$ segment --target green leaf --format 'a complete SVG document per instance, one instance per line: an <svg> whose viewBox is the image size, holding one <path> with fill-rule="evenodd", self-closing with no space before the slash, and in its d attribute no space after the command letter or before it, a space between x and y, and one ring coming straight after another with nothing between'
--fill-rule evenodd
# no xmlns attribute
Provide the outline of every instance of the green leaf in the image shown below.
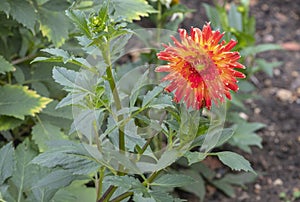
<svg viewBox="0 0 300 202"><path fill-rule="evenodd" d="M184 156L188 159L188 164L190 165L201 161L205 159L207 155L208 154L197 152L193 152L187 151L189 152L186 152Z"/></svg>
<svg viewBox="0 0 300 202"><path fill-rule="evenodd" d="M80 179L80 177L72 174L71 172L64 170L57 170L48 174L38 181L34 187L32 187L32 189L37 188L42 188L44 187L48 189L58 189L66 186L76 179Z"/></svg>
<svg viewBox="0 0 300 202"><path fill-rule="evenodd" d="M276 44L259 44L259 45L247 47L245 48L240 52L241 56L255 55L256 54L267 51L274 50L279 50L283 48L280 45Z"/></svg>
<svg viewBox="0 0 300 202"><path fill-rule="evenodd" d="M222 134L221 134L215 147L219 147L225 143L233 136L234 132L232 128L225 128L227 129L223 129Z"/></svg>
<svg viewBox="0 0 300 202"><path fill-rule="evenodd" d="M261 123L256 122L252 123L244 122L242 122L235 126L236 128L234 133L232 137L229 142L231 145L236 146L247 152L251 153L251 150L249 146L254 146L254 145L259 147L262 148L261 141L262 143L262 138L256 134L255 135L255 131L256 131L264 127L265 127L265 125Z"/></svg>
<svg viewBox="0 0 300 202"><path fill-rule="evenodd" d="M152 198L155 199L155 202L179 202L175 199L169 194L168 193L161 190L156 190L149 192L149 193L151 197L152 200Z"/></svg>
<svg viewBox="0 0 300 202"><path fill-rule="evenodd" d="M181 155L182 154L178 151L172 150L168 151L165 151L160 158L155 166L155 171L158 171L163 169L175 162Z"/></svg>
<svg viewBox="0 0 300 202"><path fill-rule="evenodd" d="M200 201L204 201L202 200L204 199L206 190L205 189L205 182L204 180L199 173L199 171L197 170L188 169L183 171L185 175L187 175L193 178L196 182L192 184L181 187L179 188L183 190L194 194L200 198Z"/></svg>
<svg viewBox="0 0 300 202"><path fill-rule="evenodd" d="M239 31L242 31L243 27L242 22L242 17L241 13L237 11L237 8L234 3L231 3L230 5L230 9L228 15L228 21L230 26L235 29Z"/></svg>
<svg viewBox="0 0 300 202"><path fill-rule="evenodd" d="M57 108L58 102L59 101L55 100L53 101L47 105L47 107L40 113L55 117L59 118L72 119L74 118L72 112L72 108L70 106L62 108Z"/></svg>
<svg viewBox="0 0 300 202"><path fill-rule="evenodd" d="M3 58L4 57L0 55L0 74L5 74L5 72L14 71L15 71L15 69L12 64L11 64Z"/></svg>
<svg viewBox="0 0 300 202"><path fill-rule="evenodd" d="M96 201L96 195L95 188L93 187L86 187L81 181L76 181L71 184L71 185L59 190L55 195L52 200L54 201L52 202L63 202L67 201L78 202L83 202ZM71 196L71 198L67 200L61 200L64 195L65 197L66 193Z"/></svg>
<svg viewBox="0 0 300 202"><path fill-rule="evenodd" d="M7 144L0 149L0 185L2 185L6 179L12 176L15 165L14 158L14 149L11 142Z"/></svg>
<svg viewBox="0 0 300 202"><path fill-rule="evenodd" d="M164 90L164 88L160 86L156 86L155 88L154 86L154 89L148 92L145 96L142 103L142 107L144 107L148 104L157 96Z"/></svg>
<svg viewBox="0 0 300 202"><path fill-rule="evenodd" d="M78 76L78 72L71 70L69 70L63 67L54 67L53 70L53 77L55 81L65 87L65 89L70 91L77 87L81 90L85 90L76 85L76 79Z"/></svg>
<svg viewBox="0 0 300 202"><path fill-rule="evenodd" d="M40 29L44 37L45 35L49 40L53 42L56 47L63 45L65 41L68 37L68 32L69 22L66 16L62 13L54 11L50 11L46 9L42 8L40 8L38 12L40 17Z"/></svg>
<svg viewBox="0 0 300 202"><path fill-rule="evenodd" d="M107 176L106 178L105 176L104 182L114 186L121 187L127 190L131 190L135 192L136 193L145 193L147 192L147 188L137 179L133 177L127 176Z"/></svg>
<svg viewBox="0 0 300 202"><path fill-rule="evenodd" d="M195 183L195 180L191 177L186 175L180 174L165 174L167 175L162 175L162 176L155 180L150 184L153 186L171 187L179 187L190 184Z"/></svg>
<svg viewBox="0 0 300 202"><path fill-rule="evenodd" d="M89 31L88 23L86 19L86 14L85 16L84 12L77 10L72 10L70 9L66 11L66 14L73 22L86 36L90 38L91 36L90 29Z"/></svg>
<svg viewBox="0 0 300 202"><path fill-rule="evenodd" d="M65 11L70 6L70 2L63 0L65 1L59 0L50 0L52 1L48 1L43 4L42 7L48 9L46 10L57 11Z"/></svg>
<svg viewBox="0 0 300 202"><path fill-rule="evenodd" d="M48 148L46 143L52 140L60 140L66 138L66 137L59 127L53 125L46 121L44 121L37 123L32 129L32 138L38 146L40 151L44 151Z"/></svg>
<svg viewBox="0 0 300 202"><path fill-rule="evenodd" d="M11 8L10 13L11 15L14 19L22 24L29 29L34 33L34 28L36 20L36 13L32 4L25 0L9 0L10 8Z"/></svg>
<svg viewBox="0 0 300 202"><path fill-rule="evenodd" d="M13 116L20 119L24 119L24 115L29 115L33 116L44 108L45 108L47 104L51 101L51 99L44 97L42 97L35 92L36 91L29 90L27 86L6 85L0 87L0 98L1 96L0 105L0 114L4 115Z"/></svg>
<svg viewBox="0 0 300 202"><path fill-rule="evenodd" d="M283 63L281 62L267 62L266 60L262 59L257 59L256 62L260 70L263 70L265 72L271 77L273 76L273 70L276 66L277 67Z"/></svg>
<svg viewBox="0 0 300 202"><path fill-rule="evenodd" d="M60 140L58 141L52 141L48 146L49 149L45 152L36 157L32 161L32 163L36 164L50 168L61 167L73 173L78 175L85 174L89 174L93 172L97 171L100 166L97 161L92 157L90 153L86 150L87 146L83 146L83 144L79 144L71 141Z"/></svg>
<svg viewBox="0 0 300 202"><path fill-rule="evenodd" d="M26 139L23 143L18 146L15 151L16 164L16 168L14 171L11 179L15 186L16 186L17 190L18 201L20 201L24 197L24 193L26 190L30 190L31 187L35 182L34 176L36 176L38 172L38 169L36 165L30 164L31 160L37 155L37 151L33 148L33 146L29 140L30 139Z"/></svg>
<svg viewBox="0 0 300 202"><path fill-rule="evenodd" d="M146 0L125 0L127 1L121 0L112 0L111 2L115 10L115 14L116 18L123 17L129 22L131 22L134 20L140 20L140 17L145 17L149 16L149 13L154 13L157 11L153 9L153 7L148 4Z"/></svg>
<svg viewBox="0 0 300 202"><path fill-rule="evenodd" d="M135 193L133 197L134 202L135 201L142 202L157 202L157 200L155 200L155 199L151 197L152 198L147 197L143 197L143 194L137 194Z"/></svg>
<svg viewBox="0 0 300 202"><path fill-rule="evenodd" d="M15 128L21 125L23 121L23 120L15 118L11 116L7 116L4 115L0 116L0 123L1 123L0 127L0 131L4 131Z"/></svg>
<svg viewBox="0 0 300 202"><path fill-rule="evenodd" d="M222 28L221 27L221 25L220 16L216 8L205 3L203 3L203 5L205 9L205 10L210 22L211 22L214 27Z"/></svg>
<svg viewBox="0 0 300 202"><path fill-rule="evenodd" d="M9 16L10 10L10 5L7 0L4 0L0 1L0 11L2 11L6 13L7 17Z"/></svg>
<svg viewBox="0 0 300 202"><path fill-rule="evenodd" d="M222 162L233 170L234 170L241 171L239 170L249 171L255 173L255 172L252 168L249 162L242 156L236 153L228 151L223 151L225 152L221 152L215 153L218 157L221 162L222 160Z"/></svg>

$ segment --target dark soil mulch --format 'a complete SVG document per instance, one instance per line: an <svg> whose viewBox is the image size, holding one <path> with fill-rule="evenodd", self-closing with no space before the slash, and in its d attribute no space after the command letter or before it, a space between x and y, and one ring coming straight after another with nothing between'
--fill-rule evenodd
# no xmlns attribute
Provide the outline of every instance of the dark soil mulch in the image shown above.
<svg viewBox="0 0 300 202"><path fill-rule="evenodd" d="M249 116L251 121L256 121L264 123L268 126L258 134L263 138L263 149L253 148L253 154L243 154L250 162L259 175L258 179L253 183L248 185L247 189L237 188L236 198L229 198L221 193L217 192L206 197L205 201L216 202L227 202L236 201L251 202L255 201L268 202L273 202L282 201L279 196L280 192L285 192L290 199L294 191L300 190L300 82L300 1L296 0L251 0L251 13L256 17L257 25L257 43L272 43L283 44L286 49L281 51L272 51L258 55L270 61L282 61L282 65L274 70L274 76L270 77L263 73L259 73L253 79L257 87L257 93L264 98L261 100L255 100L248 103L251 113ZM203 2L211 3L211 1L189 0L180 1L189 7L198 10L184 22L183 26L188 29L190 26L201 27L207 21L202 3ZM192 198L188 201L198 201Z"/></svg>

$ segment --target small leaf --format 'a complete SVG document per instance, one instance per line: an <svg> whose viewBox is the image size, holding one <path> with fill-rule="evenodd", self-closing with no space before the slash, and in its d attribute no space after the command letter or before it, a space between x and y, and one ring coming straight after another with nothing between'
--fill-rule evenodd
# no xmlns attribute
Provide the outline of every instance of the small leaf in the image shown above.
<svg viewBox="0 0 300 202"><path fill-rule="evenodd" d="M7 144L0 149L0 186L3 184L6 179L12 176L15 165L14 158L14 149L11 142Z"/></svg>
<svg viewBox="0 0 300 202"><path fill-rule="evenodd" d="M47 104L51 101L51 99L44 97L42 97L35 92L36 91L29 90L27 86L6 85L4 86L0 86L0 98L1 96L0 105L0 114L4 115L13 116L20 119L24 119L24 115L29 115L33 116L44 108L45 108Z"/></svg>
<svg viewBox="0 0 300 202"><path fill-rule="evenodd" d="M164 90L164 88L160 86L156 86L153 90L149 91L145 96L142 103L142 107L144 107L148 104L157 96Z"/></svg>
<svg viewBox="0 0 300 202"><path fill-rule="evenodd" d="M15 128L21 125L23 121L23 120L15 118L11 116L9 116L1 115L0 118L0 123L1 123L0 127L0 131L4 131Z"/></svg>
<svg viewBox="0 0 300 202"><path fill-rule="evenodd" d="M121 187L127 190L131 190L135 192L136 193L145 193L148 191L146 187L137 179L133 177L127 176L107 176L106 178L105 176L104 182L114 186Z"/></svg>
<svg viewBox="0 0 300 202"><path fill-rule="evenodd" d="M88 21L87 23L86 17L83 11L76 10L72 10L70 9L66 11L66 14L80 30L84 32L86 36L91 37L91 34L88 25Z"/></svg>
<svg viewBox="0 0 300 202"><path fill-rule="evenodd" d="M249 162L242 156L236 153L228 151L223 151L225 152L220 152L216 153L216 154L221 162L222 160L222 162L233 170L234 170L241 171L239 170L249 171L255 173L255 172L252 168Z"/></svg>
<svg viewBox="0 0 300 202"><path fill-rule="evenodd" d="M188 159L188 164L190 165L201 161L205 159L207 155L208 154L197 152L193 152L187 151L189 152L186 152L184 156Z"/></svg>
<svg viewBox="0 0 300 202"><path fill-rule="evenodd" d="M179 187L190 184L195 183L195 180L189 176L181 174L166 174L153 181L151 184L153 186L171 187Z"/></svg>
<svg viewBox="0 0 300 202"><path fill-rule="evenodd" d="M11 64L3 58L4 57L0 55L0 74L5 74L5 72L14 71L15 71L15 69L12 64Z"/></svg>
<svg viewBox="0 0 300 202"><path fill-rule="evenodd" d="M149 13L154 13L157 11L153 9L153 7L148 4L146 0L125 0L127 1L121 0L112 0L111 2L115 10L115 14L116 18L122 17L126 19L128 22L132 22L134 20L140 20L140 17L147 17Z"/></svg>

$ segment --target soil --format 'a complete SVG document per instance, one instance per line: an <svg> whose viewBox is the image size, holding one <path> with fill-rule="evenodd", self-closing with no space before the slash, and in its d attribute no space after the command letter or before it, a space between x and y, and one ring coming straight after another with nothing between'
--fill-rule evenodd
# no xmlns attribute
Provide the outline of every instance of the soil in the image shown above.
<svg viewBox="0 0 300 202"><path fill-rule="evenodd" d="M274 76L270 77L264 73L257 74L251 79L257 88L256 92L264 98L260 100L250 100L247 103L251 114L248 114L250 121L261 122L268 126L258 133L263 139L263 149L256 148L252 148L252 154L243 153L237 149L237 151L250 161L253 167L259 175L256 181L251 184L248 184L246 189L236 188L236 198L229 198L217 191L205 197L205 201L214 202L226 202L239 201L248 202L259 201L263 202L296 201L300 201L300 199L292 199L293 193L300 190L300 80L300 1L296 0L251 0L251 14L256 17L256 21L257 35L256 33L257 44L266 43L274 43L281 44L284 49L279 51L269 51L258 56L271 61L281 61L283 65L273 70ZM190 15L183 23L183 27L188 28L191 26L202 27L207 20L202 2L211 3L211 1L190 0L181 0L182 3L198 11ZM286 193L287 196L285 200L279 197L280 193ZM197 202L197 199L191 198L187 201Z"/></svg>

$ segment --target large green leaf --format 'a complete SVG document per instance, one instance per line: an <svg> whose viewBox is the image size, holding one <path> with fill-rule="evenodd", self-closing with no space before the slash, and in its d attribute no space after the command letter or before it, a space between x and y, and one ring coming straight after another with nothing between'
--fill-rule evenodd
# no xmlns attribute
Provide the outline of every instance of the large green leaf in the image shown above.
<svg viewBox="0 0 300 202"><path fill-rule="evenodd" d="M25 114L26 115L30 115L34 116L34 115L42 110L51 100L51 99L44 97L42 97L35 92L36 91L29 90L27 86L7 85L5 85L0 87L0 98L1 96L0 105L0 114L4 115L13 116L20 119L24 119Z"/></svg>
<svg viewBox="0 0 300 202"><path fill-rule="evenodd" d="M15 20L21 23L26 27L33 31L34 33L34 28L36 20L36 13L34 9L33 5L26 0L9 0L10 8L10 13Z"/></svg>
<svg viewBox="0 0 300 202"><path fill-rule="evenodd" d="M12 64L11 64L3 58L4 57L0 55L0 74L5 74L5 72L14 71L15 71L15 69Z"/></svg>
<svg viewBox="0 0 300 202"><path fill-rule="evenodd" d="M42 122L40 122L35 125L32 130L32 139L35 140L35 143L38 144L40 151L43 151L47 149L47 142L51 141L52 140L58 140L63 139L66 137L63 132L61 132L60 128L49 123L50 122L44 121Z"/></svg>
<svg viewBox="0 0 300 202"><path fill-rule="evenodd" d="M97 171L100 166L93 158L83 145L69 141L62 140L58 141L52 141L48 146L49 149L45 152L34 158L32 162L36 164L50 168L54 168L58 166L63 168L75 174L81 175L82 174L89 174L95 171Z"/></svg>
<svg viewBox="0 0 300 202"><path fill-rule="evenodd" d="M190 184L195 183L195 180L191 177L186 175L180 174L165 174L167 175L162 175L162 176L155 180L150 184L153 186L171 187L179 187Z"/></svg>
<svg viewBox="0 0 300 202"><path fill-rule="evenodd" d="M121 0L112 0L111 3L112 3L115 10L115 15L117 18L120 17L124 17L127 21L131 22L134 20L140 20L140 17L147 17L149 13L155 13L156 11L148 4L146 0L125 0L127 1Z"/></svg>
<svg viewBox="0 0 300 202"><path fill-rule="evenodd" d="M242 156L236 153L228 151L223 151L225 152L220 152L216 153L216 154L220 160L221 161L226 165L232 169L234 170L241 171L239 170L249 171L255 173L255 172L248 161Z"/></svg>
<svg viewBox="0 0 300 202"><path fill-rule="evenodd" d="M38 12L40 17L40 29L43 35L47 37L48 39L54 43L56 47L63 45L65 41L68 37L68 31L69 23L68 19L64 14L64 13L54 11L50 11L46 9L42 8L40 8Z"/></svg>
<svg viewBox="0 0 300 202"><path fill-rule="evenodd" d="M14 171L11 179L17 189L17 194L16 198L18 198L18 201L22 201L21 200L24 196L24 192L30 190L32 184L36 183L35 180L34 176L36 176L38 172L38 170L37 166L30 163L33 158L37 155L37 151L33 148L33 146L27 138L23 143L18 146L15 151L16 164L16 168Z"/></svg>
<svg viewBox="0 0 300 202"><path fill-rule="evenodd" d="M3 147L0 150L0 185L2 185L7 178L11 177L15 166L14 157L14 150L11 142L10 144L7 144Z"/></svg>

